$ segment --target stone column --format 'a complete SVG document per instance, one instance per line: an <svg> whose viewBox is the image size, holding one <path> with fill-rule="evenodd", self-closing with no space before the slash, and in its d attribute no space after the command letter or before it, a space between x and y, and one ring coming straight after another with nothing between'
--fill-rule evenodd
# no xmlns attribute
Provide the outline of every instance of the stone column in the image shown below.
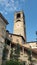
<svg viewBox="0 0 37 65"><path fill-rule="evenodd" d="M11 42L10 45L8 48L9 52L8 53L7 60L10 60L11 48Z"/></svg>
<svg viewBox="0 0 37 65"><path fill-rule="evenodd" d="M24 47L22 47L23 54L24 56Z"/></svg>
<svg viewBox="0 0 37 65"><path fill-rule="evenodd" d="M6 42L0 42L0 65L2 64L2 61L3 51L5 43ZM1 41L2 41L2 40L1 39Z"/></svg>
<svg viewBox="0 0 37 65"><path fill-rule="evenodd" d="M24 62L24 47L22 47L23 59Z"/></svg>

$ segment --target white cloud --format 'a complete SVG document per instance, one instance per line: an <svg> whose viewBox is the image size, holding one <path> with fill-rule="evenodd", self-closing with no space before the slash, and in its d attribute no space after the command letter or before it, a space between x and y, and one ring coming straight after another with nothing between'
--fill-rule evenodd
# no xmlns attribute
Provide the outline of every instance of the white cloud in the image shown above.
<svg viewBox="0 0 37 65"><path fill-rule="evenodd" d="M11 0L12 3L14 3L14 0Z"/></svg>
<svg viewBox="0 0 37 65"><path fill-rule="evenodd" d="M0 0L0 6L4 7L4 11L6 11L5 13L6 15L8 11L9 12L17 10L18 6L22 4L19 4L19 0ZM25 0L20 0L21 2L25 2ZM20 7L19 8L20 10Z"/></svg>
<svg viewBox="0 0 37 65"><path fill-rule="evenodd" d="M7 15L8 14L7 11L3 10L4 11L0 11L2 14L6 14Z"/></svg>

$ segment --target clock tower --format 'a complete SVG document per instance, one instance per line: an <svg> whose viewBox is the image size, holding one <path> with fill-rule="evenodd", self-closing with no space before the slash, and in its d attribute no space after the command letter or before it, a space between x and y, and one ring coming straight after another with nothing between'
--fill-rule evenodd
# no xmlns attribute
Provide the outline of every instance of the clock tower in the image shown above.
<svg viewBox="0 0 37 65"><path fill-rule="evenodd" d="M26 41L26 36L25 25L25 19L24 14L21 10L20 12L16 12L14 16L14 34L20 35L23 36L23 37Z"/></svg>

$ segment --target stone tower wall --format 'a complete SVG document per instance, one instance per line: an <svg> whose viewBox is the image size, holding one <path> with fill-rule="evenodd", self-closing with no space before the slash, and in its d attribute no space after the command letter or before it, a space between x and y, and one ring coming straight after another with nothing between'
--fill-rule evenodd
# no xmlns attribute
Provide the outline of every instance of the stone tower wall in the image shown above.
<svg viewBox="0 0 37 65"><path fill-rule="evenodd" d="M24 38L25 40L26 38L26 32L25 34L26 30L25 32L25 26L24 15L22 11L20 12L16 12L14 16L14 32L12 33L23 36ZM19 13L20 15L20 17L18 19L17 16Z"/></svg>

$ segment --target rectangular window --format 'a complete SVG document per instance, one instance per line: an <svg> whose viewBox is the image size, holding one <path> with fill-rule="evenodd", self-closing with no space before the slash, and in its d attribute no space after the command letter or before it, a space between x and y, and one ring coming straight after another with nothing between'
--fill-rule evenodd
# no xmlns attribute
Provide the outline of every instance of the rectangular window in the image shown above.
<svg viewBox="0 0 37 65"><path fill-rule="evenodd" d="M20 13L18 13L17 16L17 18L20 18Z"/></svg>

